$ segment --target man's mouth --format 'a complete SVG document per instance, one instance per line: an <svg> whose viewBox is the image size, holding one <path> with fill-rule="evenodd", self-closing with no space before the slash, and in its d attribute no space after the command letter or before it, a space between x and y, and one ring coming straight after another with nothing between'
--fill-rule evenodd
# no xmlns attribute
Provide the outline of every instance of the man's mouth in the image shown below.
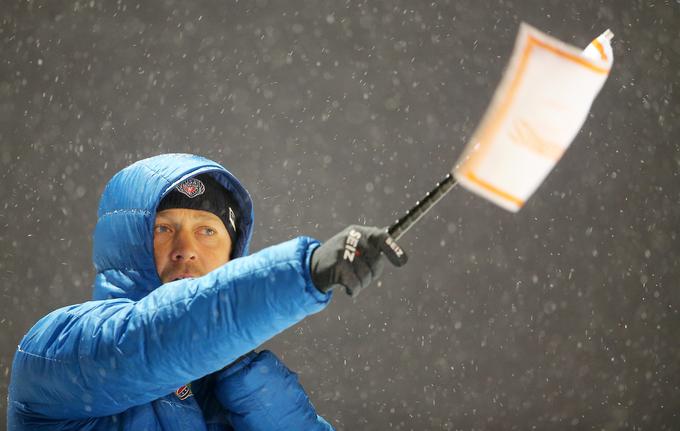
<svg viewBox="0 0 680 431"><path fill-rule="evenodd" d="M172 281L176 281L184 279L193 278L194 278L194 276L190 274L186 273L185 274L181 274L176 277L172 279Z"/></svg>

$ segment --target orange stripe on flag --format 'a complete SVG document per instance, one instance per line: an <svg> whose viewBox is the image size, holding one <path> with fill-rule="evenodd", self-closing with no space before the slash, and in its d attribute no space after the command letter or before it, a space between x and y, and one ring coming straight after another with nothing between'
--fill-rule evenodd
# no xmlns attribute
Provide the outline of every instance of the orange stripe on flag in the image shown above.
<svg viewBox="0 0 680 431"><path fill-rule="evenodd" d="M593 46L597 49L601 56L601 58L602 60L607 61L607 56L603 46L602 45L597 39L594 39L592 42Z"/></svg>
<svg viewBox="0 0 680 431"><path fill-rule="evenodd" d="M504 199L514 203L519 207L523 206L524 201L502 190L501 190L487 182L480 179L471 171L467 172L465 176L471 181L488 191Z"/></svg>
<svg viewBox="0 0 680 431"><path fill-rule="evenodd" d="M589 69L595 72L603 74L607 74L609 71L609 69L597 66L590 61L586 58L564 51L556 47L552 46L530 36L529 38L531 42L562 57L566 58L584 66Z"/></svg>

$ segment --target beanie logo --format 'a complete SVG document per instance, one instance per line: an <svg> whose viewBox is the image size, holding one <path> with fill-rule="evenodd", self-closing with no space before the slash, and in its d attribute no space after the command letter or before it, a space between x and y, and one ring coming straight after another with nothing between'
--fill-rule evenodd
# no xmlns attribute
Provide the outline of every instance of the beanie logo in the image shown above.
<svg viewBox="0 0 680 431"><path fill-rule="evenodd" d="M180 183L176 188L176 190L190 198L193 198L202 194L205 192L205 187L203 183L199 180L195 178L190 178Z"/></svg>

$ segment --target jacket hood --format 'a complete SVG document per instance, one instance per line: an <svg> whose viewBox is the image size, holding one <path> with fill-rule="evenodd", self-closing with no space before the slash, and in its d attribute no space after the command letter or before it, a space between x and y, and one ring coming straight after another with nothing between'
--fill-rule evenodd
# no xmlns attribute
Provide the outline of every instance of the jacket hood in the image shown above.
<svg viewBox="0 0 680 431"><path fill-rule="evenodd" d="M98 211L98 220L94 231L93 258L96 274L93 290L93 299L126 298L137 300L145 296L162 284L156 270L153 251L153 230L157 207L161 199L178 184L189 177L208 172L233 195L239 208L240 219L237 223L238 238L234 247L232 259L246 255L252 234L253 218L252 201L247 191L234 176L218 163L199 156L188 154L165 154L138 161L117 173L107 184L101 198Z"/></svg>

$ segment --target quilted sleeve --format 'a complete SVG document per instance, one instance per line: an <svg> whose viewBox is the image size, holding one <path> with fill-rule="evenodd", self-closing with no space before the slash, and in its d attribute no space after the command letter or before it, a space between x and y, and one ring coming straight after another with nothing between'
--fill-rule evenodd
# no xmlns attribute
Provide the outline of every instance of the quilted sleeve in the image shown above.
<svg viewBox="0 0 680 431"><path fill-rule="evenodd" d="M56 310L39 321L20 342L13 365L9 397L14 408L26 414L59 419L75 419L116 414L136 405L144 404L174 391L182 385L218 370L309 315L324 309L331 297L320 292L312 284L309 272L309 259L318 242L309 238L301 237L266 249L247 257L236 259L200 278L181 280L163 285L139 301L119 299L89 302Z"/></svg>

